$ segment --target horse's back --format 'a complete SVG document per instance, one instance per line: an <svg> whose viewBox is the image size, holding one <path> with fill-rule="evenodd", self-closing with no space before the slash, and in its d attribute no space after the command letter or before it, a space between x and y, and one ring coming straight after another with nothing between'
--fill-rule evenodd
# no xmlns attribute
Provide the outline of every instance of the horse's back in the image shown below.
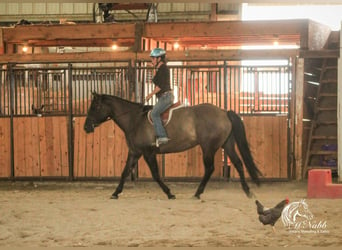
<svg viewBox="0 0 342 250"><path fill-rule="evenodd" d="M175 111L174 115L170 123L172 123L173 128L179 130L181 127L181 130L187 129L188 133L192 133L196 138L198 140L206 138L210 138L212 136L216 137L217 136L222 137L224 141L228 136L231 130L231 123L227 115L227 112L211 104L200 104L198 105L181 108Z"/></svg>

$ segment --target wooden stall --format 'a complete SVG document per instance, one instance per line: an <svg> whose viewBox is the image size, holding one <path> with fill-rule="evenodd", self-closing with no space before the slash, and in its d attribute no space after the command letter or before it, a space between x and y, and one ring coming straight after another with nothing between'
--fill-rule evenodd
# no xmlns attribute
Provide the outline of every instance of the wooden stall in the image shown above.
<svg viewBox="0 0 342 250"><path fill-rule="evenodd" d="M32 25L1 28L0 43L0 64L5 65L46 63L55 65L77 63L129 62L133 65L149 60L149 50L154 46L164 47L168 49L168 60L185 62L216 61L254 59L286 59L291 61L293 78L290 104L284 101L284 105L291 104L287 116L244 116L244 121L252 151L266 178L282 179L293 178L301 178L303 160L303 104L303 88L297 85L303 83L304 69L302 61L309 57L325 57L333 54L338 55L338 49L324 48L331 31L326 27L310 20L288 20L286 21L259 21L247 22L237 21L174 23L121 23L61 25ZM16 116L10 109L8 114L0 118L0 138L1 158L0 177L10 178L25 177L55 177L80 179L85 178L101 178L118 177L125 163L127 150L122 132L112 123L105 123L91 135L84 135L83 127L84 117L75 115L72 110L66 109L64 115L36 117L31 115L26 117ZM201 154L198 147L187 152L162 156L158 160L162 166L163 177L197 177L202 175ZM117 46L124 48L117 51L96 51L77 53L48 53L47 47L71 46L78 47L110 47L115 39ZM293 49L249 50L242 50L240 46L246 45L271 45L275 40L281 45L297 45ZM222 177L223 171L222 152L218 152L215 160L217 167L214 177ZM140 160L138 176L142 178L150 178L145 162ZM23 45L36 48L40 48L25 54L19 50ZM176 40L181 48L175 49L172 45ZM236 178L236 173L232 169L231 176Z"/></svg>

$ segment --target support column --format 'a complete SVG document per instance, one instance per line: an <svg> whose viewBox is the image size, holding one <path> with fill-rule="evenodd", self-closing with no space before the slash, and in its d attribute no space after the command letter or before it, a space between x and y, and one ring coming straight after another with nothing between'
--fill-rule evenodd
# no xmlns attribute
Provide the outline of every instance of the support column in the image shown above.
<svg viewBox="0 0 342 250"><path fill-rule="evenodd" d="M297 58L296 63L296 72L295 87L295 95L292 97L295 98L295 112L293 126L294 124L294 154L295 162L294 160L295 168L295 172L293 173L296 180L300 180L302 178L303 164L302 139L303 141L303 102L304 80L304 58Z"/></svg>
<svg viewBox="0 0 342 250"><path fill-rule="evenodd" d="M337 134L338 154L337 158L338 160L338 181L342 183L342 99L341 101L342 95L342 57L341 59L342 52L342 48L340 45L340 56L338 59L338 66L337 71L338 69L338 80L337 85L338 83L337 90ZM340 42L342 38L342 33L340 31ZM342 26L342 21L341 23L341 28Z"/></svg>

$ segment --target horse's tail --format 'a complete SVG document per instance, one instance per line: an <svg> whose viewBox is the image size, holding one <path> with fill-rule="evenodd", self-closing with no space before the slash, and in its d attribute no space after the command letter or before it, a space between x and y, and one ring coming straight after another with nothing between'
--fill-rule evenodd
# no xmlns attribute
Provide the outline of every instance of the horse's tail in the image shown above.
<svg viewBox="0 0 342 250"><path fill-rule="evenodd" d="M262 174L255 164L248 144L244 125L241 119L236 113L232 111L228 111L227 113L228 117L232 123L232 132L233 134L239 150L251 179L258 185L260 185L259 175L262 176Z"/></svg>

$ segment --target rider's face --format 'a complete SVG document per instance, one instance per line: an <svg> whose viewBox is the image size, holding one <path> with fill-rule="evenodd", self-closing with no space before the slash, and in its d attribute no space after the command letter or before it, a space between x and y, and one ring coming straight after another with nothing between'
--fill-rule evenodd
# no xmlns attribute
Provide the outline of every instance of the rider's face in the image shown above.
<svg viewBox="0 0 342 250"><path fill-rule="evenodd" d="M158 62L158 58L156 57L152 57L151 59L153 66L156 66Z"/></svg>

